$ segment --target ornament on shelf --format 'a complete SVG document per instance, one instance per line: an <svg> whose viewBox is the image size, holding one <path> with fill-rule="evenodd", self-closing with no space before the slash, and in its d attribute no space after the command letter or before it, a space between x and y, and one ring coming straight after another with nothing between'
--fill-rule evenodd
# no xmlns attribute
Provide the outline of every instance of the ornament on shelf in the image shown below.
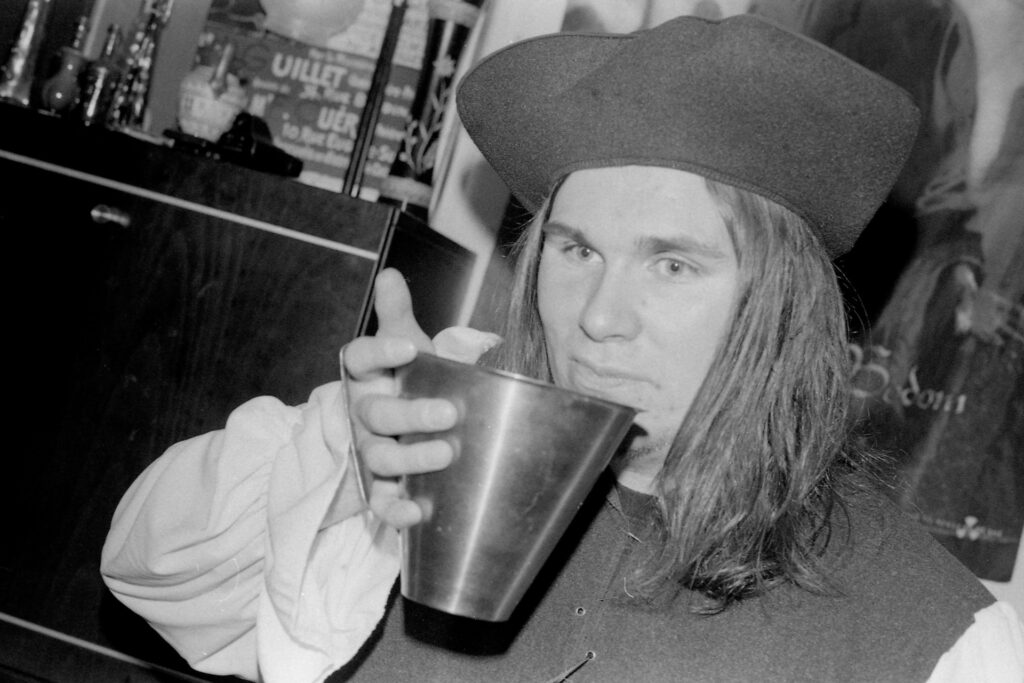
<svg viewBox="0 0 1024 683"><path fill-rule="evenodd" d="M72 44L61 49L61 61L56 73L44 82L40 95L40 105L46 110L62 115L68 113L76 103L80 90L79 84L83 70L88 61L82 51L84 40L89 27L89 17L84 15L78 20Z"/></svg>
<svg viewBox="0 0 1024 683"><path fill-rule="evenodd" d="M128 47L123 74L113 94L106 124L112 128L129 128L140 129L145 127L145 119L155 57L161 33L170 17L174 0L150 0L143 8L134 36Z"/></svg>
<svg viewBox="0 0 1024 683"><path fill-rule="evenodd" d="M113 93L117 87L121 74L118 52L122 37L118 24L110 24L99 56L86 70L79 98L75 108L78 117L85 125L101 124L105 121Z"/></svg>
<svg viewBox="0 0 1024 683"><path fill-rule="evenodd" d="M215 65L198 64L183 78L180 88L178 125L185 134L215 142L230 128L236 117L248 104L248 92L236 74L230 72L230 67L235 48L233 43L227 42L221 47L220 56Z"/></svg>
<svg viewBox="0 0 1024 683"><path fill-rule="evenodd" d="M387 177L383 179L380 191L380 201L393 204L426 221L432 195L439 140L446 111L453 92L453 78L469 34L479 15L480 0L469 2L462 0L429 0L427 40L415 97L410 108L410 116L400 148Z"/></svg>
<svg viewBox="0 0 1024 683"><path fill-rule="evenodd" d="M0 100L10 101L27 107L30 103L30 91L39 50L43 38L46 21L52 6L52 0L29 0L18 37L11 51L0 81Z"/></svg>

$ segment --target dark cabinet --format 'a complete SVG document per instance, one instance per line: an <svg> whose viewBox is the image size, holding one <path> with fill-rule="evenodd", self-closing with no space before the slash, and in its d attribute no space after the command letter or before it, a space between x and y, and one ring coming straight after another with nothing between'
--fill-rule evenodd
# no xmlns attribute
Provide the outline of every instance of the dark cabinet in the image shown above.
<svg viewBox="0 0 1024 683"><path fill-rule="evenodd" d="M118 499L144 467L175 441L222 426L231 409L255 395L273 395L292 405L304 401L312 387L337 378L337 350L370 320L367 307L373 275L384 265L410 264L414 304L432 332L455 321L473 259L466 250L389 208L310 188L295 182L187 156L115 133L86 131L21 110L0 110L0 172L4 178L0 222L6 242L8 316L7 388L11 434L0 493L3 503L0 551L0 613L161 666L182 669L183 663L140 621L108 596L98 574L100 548ZM5 648L0 628L0 666L60 681L60 661L29 661L23 648Z"/></svg>

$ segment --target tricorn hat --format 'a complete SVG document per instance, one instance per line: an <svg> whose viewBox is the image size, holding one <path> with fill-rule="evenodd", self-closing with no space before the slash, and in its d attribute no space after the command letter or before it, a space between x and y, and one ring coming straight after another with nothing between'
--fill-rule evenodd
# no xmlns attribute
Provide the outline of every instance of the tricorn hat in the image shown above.
<svg viewBox="0 0 1024 683"><path fill-rule="evenodd" d="M493 53L474 66L460 84L457 97L460 118L481 151L526 209L535 210L561 177L584 168L629 165L663 166L689 171L760 194L792 210L810 222L833 257L846 253L893 186L914 142L920 115L907 94L894 84L819 43L752 15L740 14L717 22L686 16L631 34L556 33L525 40Z"/></svg>

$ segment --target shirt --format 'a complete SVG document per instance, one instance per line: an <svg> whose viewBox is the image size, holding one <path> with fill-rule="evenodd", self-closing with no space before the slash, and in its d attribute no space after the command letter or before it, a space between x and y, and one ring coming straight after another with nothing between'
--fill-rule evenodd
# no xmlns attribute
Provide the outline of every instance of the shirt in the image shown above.
<svg viewBox="0 0 1024 683"><path fill-rule="evenodd" d="M142 616L197 670L269 681L321 681L355 657L380 624L398 573L400 551L397 533L366 512L323 529L319 528L348 466L345 456L348 438L342 421L325 418L329 411L345 410L339 382L315 389L307 404L291 408L268 396L254 399L236 409L223 429L176 444L142 473L118 505L103 551L101 569L108 586L119 599ZM977 610L972 621L939 657L927 681L1018 681L1024 679L1024 627L1008 604L995 603ZM597 658L579 672L599 667Z"/></svg>

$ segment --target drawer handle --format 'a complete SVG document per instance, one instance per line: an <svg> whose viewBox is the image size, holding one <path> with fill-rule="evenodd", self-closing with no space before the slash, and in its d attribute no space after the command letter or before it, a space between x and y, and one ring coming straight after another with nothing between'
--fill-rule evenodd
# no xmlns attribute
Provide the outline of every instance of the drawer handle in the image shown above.
<svg viewBox="0 0 1024 683"><path fill-rule="evenodd" d="M128 213L120 209L106 205L101 204L94 206L90 212L90 216L93 221L98 224L102 224L113 223L125 228L129 227L131 223L131 219Z"/></svg>

